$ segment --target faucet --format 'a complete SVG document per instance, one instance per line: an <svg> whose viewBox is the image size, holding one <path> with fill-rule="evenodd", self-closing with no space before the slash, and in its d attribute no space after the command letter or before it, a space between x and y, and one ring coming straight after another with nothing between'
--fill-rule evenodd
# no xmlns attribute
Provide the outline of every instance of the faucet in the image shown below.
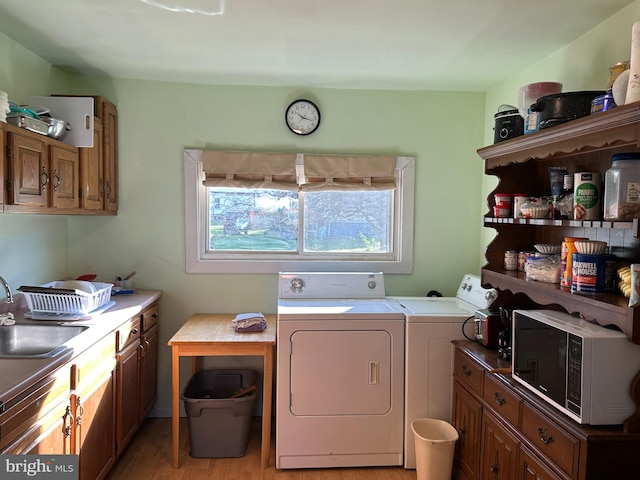
<svg viewBox="0 0 640 480"><path fill-rule="evenodd" d="M5 289L6 297L6 302L9 303L13 303L13 296L10 288L8 284L5 279L1 276L0 277L0 282L4 288Z"/></svg>

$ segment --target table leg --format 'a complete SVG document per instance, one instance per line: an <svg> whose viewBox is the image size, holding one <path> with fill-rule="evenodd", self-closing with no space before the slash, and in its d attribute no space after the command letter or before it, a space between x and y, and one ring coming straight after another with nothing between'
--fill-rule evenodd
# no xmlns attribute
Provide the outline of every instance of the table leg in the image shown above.
<svg viewBox="0 0 640 480"><path fill-rule="evenodd" d="M261 467L265 470L269 465L271 430L272 391L273 369L273 352L274 348L270 345L265 348L264 357L263 403L262 433L261 452Z"/></svg>
<svg viewBox="0 0 640 480"><path fill-rule="evenodd" d="M179 347L173 346L172 349L172 464L173 468L179 468L179 417L180 413L179 408L179 372L180 368L179 361Z"/></svg>

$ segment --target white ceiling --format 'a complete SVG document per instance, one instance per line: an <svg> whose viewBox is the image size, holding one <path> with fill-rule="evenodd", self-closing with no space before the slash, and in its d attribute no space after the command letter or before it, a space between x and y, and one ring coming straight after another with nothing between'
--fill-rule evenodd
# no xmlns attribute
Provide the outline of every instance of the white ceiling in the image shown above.
<svg viewBox="0 0 640 480"><path fill-rule="evenodd" d="M272 85L316 87L394 89L436 89L482 91L500 79L514 74L572 41L634 0L0 0L0 31L56 66L70 72L107 75L112 77L209 84ZM185 4L222 11L217 15L168 11L152 3L173 7Z"/></svg>

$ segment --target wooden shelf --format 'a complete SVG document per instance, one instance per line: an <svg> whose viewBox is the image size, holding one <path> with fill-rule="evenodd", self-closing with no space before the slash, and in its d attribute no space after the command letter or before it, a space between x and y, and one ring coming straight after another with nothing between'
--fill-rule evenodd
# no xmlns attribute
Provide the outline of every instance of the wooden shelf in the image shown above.
<svg viewBox="0 0 640 480"><path fill-rule="evenodd" d="M627 334L631 341L640 344L640 306L629 307L628 300L622 294L576 294L556 284L527 280L523 272L503 271L504 251L511 249L524 250L531 249L535 243L560 243L565 236L583 236L605 240L619 259L631 263L640 262L640 223L638 219L628 222L621 222L510 218L494 218L489 213L484 216L483 226L496 229L497 235L488 247L485 256L488 262L482 273L483 284L517 296L523 295L535 304L544 307L564 309L569 313L605 326L615 326ZM496 190L490 194L487 202L491 213L494 193L514 193L523 192L535 196L543 195L548 185L547 166L564 165L571 171L595 171L603 175L610 166L611 155L615 152L640 150L640 102L575 120L531 134L518 137L479 149L478 153L485 163L485 174L498 176L499 181Z"/></svg>

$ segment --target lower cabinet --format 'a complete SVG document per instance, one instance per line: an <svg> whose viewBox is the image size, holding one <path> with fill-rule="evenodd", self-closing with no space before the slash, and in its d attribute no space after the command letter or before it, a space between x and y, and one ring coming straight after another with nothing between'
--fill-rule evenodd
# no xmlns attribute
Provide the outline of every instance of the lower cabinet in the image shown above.
<svg viewBox="0 0 640 480"><path fill-rule="evenodd" d="M133 436L153 405L157 396L158 304L154 303L138 315L134 317L49 376L3 404L0 410L0 454L77 454L79 458L79 480L103 480Z"/></svg>
<svg viewBox="0 0 640 480"><path fill-rule="evenodd" d="M636 479L640 470L640 434L624 433L622 426L597 426L581 425L567 417L540 398L516 384L508 373L510 365L497 357L497 353L487 349L472 341L456 340L454 361L453 424L460 434L455 451L453 473L456 480L581 480Z"/></svg>

